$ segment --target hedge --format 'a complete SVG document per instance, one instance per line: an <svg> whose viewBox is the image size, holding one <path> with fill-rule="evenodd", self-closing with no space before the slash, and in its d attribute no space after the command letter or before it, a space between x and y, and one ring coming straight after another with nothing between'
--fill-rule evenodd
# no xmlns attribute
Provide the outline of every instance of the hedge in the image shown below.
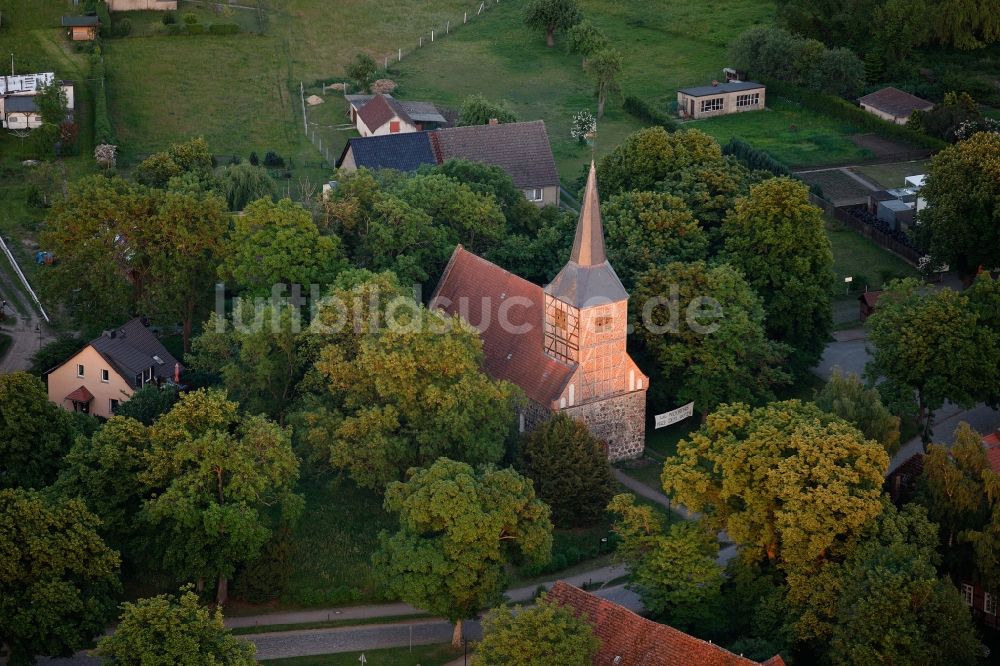
<svg viewBox="0 0 1000 666"><path fill-rule="evenodd" d="M867 130L886 138L901 140L928 149L939 150L949 146L946 142L906 127L886 121L862 109L857 105L841 98L816 92L790 84L773 80L766 80L768 95L787 99L809 109L824 115L845 121L861 129Z"/></svg>
<svg viewBox="0 0 1000 666"><path fill-rule="evenodd" d="M732 137L729 142L722 147L723 154L734 156L752 170L766 170L777 176L794 177L787 166L764 151L757 148L737 137Z"/></svg>
<svg viewBox="0 0 1000 666"><path fill-rule="evenodd" d="M623 101L623 108L626 112L642 121L658 126L661 126L669 132L674 132L677 128L677 124L674 120L664 113L653 107L644 100L631 96L626 96Z"/></svg>
<svg viewBox="0 0 1000 666"><path fill-rule="evenodd" d="M240 33L240 26L236 24L213 24L209 26L209 33L216 35L230 35Z"/></svg>
<svg viewBox="0 0 1000 666"><path fill-rule="evenodd" d="M94 83L93 93L94 97L94 135L95 145L116 143L107 107L107 97L105 81L105 69L102 57L98 52L91 56L91 78Z"/></svg>

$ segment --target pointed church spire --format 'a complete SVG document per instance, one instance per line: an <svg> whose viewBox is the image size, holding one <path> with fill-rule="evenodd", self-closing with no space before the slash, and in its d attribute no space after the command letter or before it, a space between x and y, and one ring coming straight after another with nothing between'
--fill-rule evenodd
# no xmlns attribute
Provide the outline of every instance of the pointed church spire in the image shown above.
<svg viewBox="0 0 1000 666"><path fill-rule="evenodd" d="M603 230L601 218L599 197L597 189L595 164L592 159L581 210L570 260L583 267L595 266L604 263L606 259Z"/></svg>

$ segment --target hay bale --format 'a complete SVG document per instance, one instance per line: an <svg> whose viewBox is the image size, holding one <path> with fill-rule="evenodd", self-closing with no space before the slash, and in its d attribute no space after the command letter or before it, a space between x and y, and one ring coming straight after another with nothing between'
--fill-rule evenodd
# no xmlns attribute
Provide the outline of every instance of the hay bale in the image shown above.
<svg viewBox="0 0 1000 666"><path fill-rule="evenodd" d="M316 95L311 95L305 99L307 104L311 106L315 106L323 103L324 101L322 98Z"/></svg>
<svg viewBox="0 0 1000 666"><path fill-rule="evenodd" d="M393 80L387 79L379 79L371 84L371 92L374 94L390 94L396 90L397 85Z"/></svg>

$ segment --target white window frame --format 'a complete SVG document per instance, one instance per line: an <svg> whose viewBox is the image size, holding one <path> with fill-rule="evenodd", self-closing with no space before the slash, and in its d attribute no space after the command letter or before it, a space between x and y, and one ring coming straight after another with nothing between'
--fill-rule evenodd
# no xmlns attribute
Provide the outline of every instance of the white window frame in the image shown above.
<svg viewBox="0 0 1000 666"><path fill-rule="evenodd" d="M101 369L101 382L104 383L109 383L109 370L107 369Z"/></svg>
<svg viewBox="0 0 1000 666"><path fill-rule="evenodd" d="M984 595L983 609L986 614L993 616L997 616L998 595L995 593L985 592Z"/></svg>
<svg viewBox="0 0 1000 666"><path fill-rule="evenodd" d="M725 97L714 97L707 99L701 100L700 107L702 113L718 111L723 111L725 108Z"/></svg>
<svg viewBox="0 0 1000 666"><path fill-rule="evenodd" d="M528 188L524 190L524 195L528 201L535 202L544 201L544 188Z"/></svg>
<svg viewBox="0 0 1000 666"><path fill-rule="evenodd" d="M973 605L974 590L973 586L969 584L963 583L961 587L961 592L963 601L967 606L972 607Z"/></svg>
<svg viewBox="0 0 1000 666"><path fill-rule="evenodd" d="M85 376L85 366L82 364L77 364L77 375L75 375L79 378L84 378Z"/></svg>
<svg viewBox="0 0 1000 666"><path fill-rule="evenodd" d="M151 365L150 367L146 369L144 377L144 381L143 384L148 383L152 380L153 369Z"/></svg>
<svg viewBox="0 0 1000 666"><path fill-rule="evenodd" d="M736 104L737 108L743 108L759 106L760 100L760 92L752 92L754 93L749 93L738 95L736 99Z"/></svg>

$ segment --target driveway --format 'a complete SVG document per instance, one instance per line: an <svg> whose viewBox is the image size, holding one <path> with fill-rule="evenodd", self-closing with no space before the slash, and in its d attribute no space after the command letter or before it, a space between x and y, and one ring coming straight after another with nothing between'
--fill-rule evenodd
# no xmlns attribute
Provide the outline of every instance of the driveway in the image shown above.
<svg viewBox="0 0 1000 666"><path fill-rule="evenodd" d="M870 357L867 347L866 332L861 328L834 332L834 340L827 345L819 363L813 370L814 374L825 380L829 378L834 367L838 367L846 373L853 373L861 376Z"/></svg>

